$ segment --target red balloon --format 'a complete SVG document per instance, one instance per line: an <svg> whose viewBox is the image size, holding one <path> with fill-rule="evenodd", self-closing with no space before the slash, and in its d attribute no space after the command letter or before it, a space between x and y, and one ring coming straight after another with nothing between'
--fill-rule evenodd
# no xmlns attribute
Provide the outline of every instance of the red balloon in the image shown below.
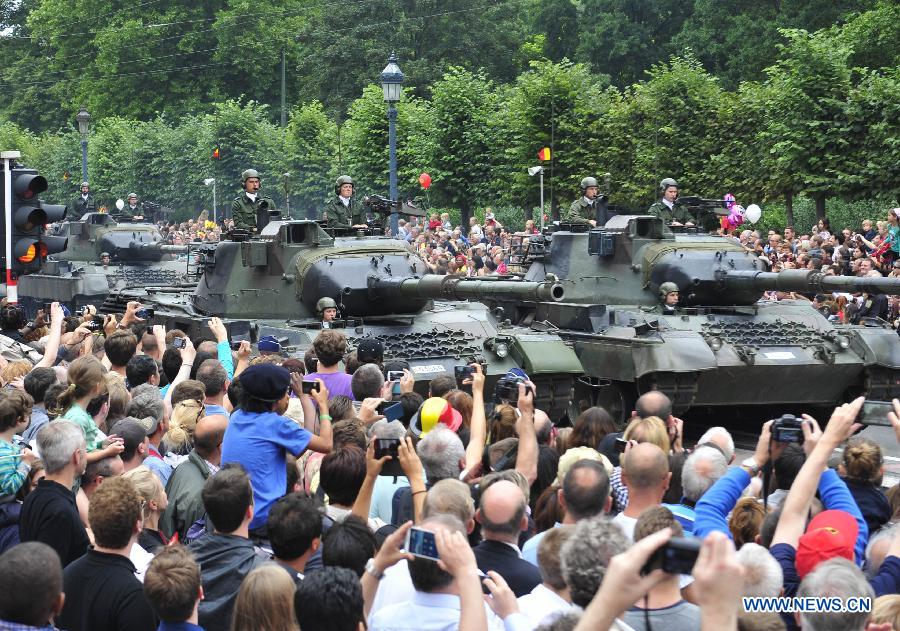
<svg viewBox="0 0 900 631"><path fill-rule="evenodd" d="M432 181L430 176L427 172L424 172L419 176L418 180L423 189L427 190L430 186Z"/></svg>

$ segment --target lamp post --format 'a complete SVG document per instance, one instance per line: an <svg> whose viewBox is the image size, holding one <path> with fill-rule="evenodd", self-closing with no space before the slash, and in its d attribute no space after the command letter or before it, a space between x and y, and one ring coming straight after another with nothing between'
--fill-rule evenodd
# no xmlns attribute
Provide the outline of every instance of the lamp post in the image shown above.
<svg viewBox="0 0 900 631"><path fill-rule="evenodd" d="M398 201L397 172L396 147L396 127L397 113L396 104L400 99L402 85L404 76L397 63L397 56L392 52L387 65L382 72L380 78L384 96L384 100L388 105L389 135L389 195L391 200ZM391 213L391 235L395 237L398 233L398 218L397 207L394 206Z"/></svg>
<svg viewBox="0 0 900 631"><path fill-rule="evenodd" d="M213 222L218 224L217 217L217 212L216 189L216 178L206 178L203 183L208 186L212 185L213 197Z"/></svg>
<svg viewBox="0 0 900 631"><path fill-rule="evenodd" d="M81 136L82 162L82 182L88 181L88 140L89 124L91 117L89 113L83 105L76 116L79 132Z"/></svg>

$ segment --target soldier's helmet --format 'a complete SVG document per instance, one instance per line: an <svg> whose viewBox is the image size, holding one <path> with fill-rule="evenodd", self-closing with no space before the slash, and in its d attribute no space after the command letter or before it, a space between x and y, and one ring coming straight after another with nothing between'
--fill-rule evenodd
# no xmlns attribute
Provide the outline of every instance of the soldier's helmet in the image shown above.
<svg viewBox="0 0 900 631"><path fill-rule="evenodd" d="M660 285L659 290L659 295L661 300L665 300L669 293L679 292L678 286L673 282L665 282Z"/></svg>
<svg viewBox="0 0 900 631"><path fill-rule="evenodd" d="M665 178L660 181L659 188L660 192L665 192L666 188L674 186L676 188L680 188L677 181L672 178Z"/></svg>
<svg viewBox="0 0 900 631"><path fill-rule="evenodd" d="M137 194L132 192L128 194L127 199L131 199L133 198L137 199Z"/></svg>
<svg viewBox="0 0 900 631"><path fill-rule="evenodd" d="M245 169L241 175L241 179L242 185L246 185L246 181L250 178L255 178L260 179L259 173L254 169Z"/></svg>
<svg viewBox="0 0 900 631"><path fill-rule="evenodd" d="M85 187L89 187L89 182L85 181L83 181L80 186L81 188Z"/></svg>
<svg viewBox="0 0 900 631"><path fill-rule="evenodd" d="M101 252L100 258L111 258L109 253L107 252Z"/></svg>
<svg viewBox="0 0 900 631"><path fill-rule="evenodd" d="M580 187L581 191L584 192L590 187L598 187L599 185L597 179L593 177L586 177L581 180Z"/></svg>
<svg viewBox="0 0 900 631"><path fill-rule="evenodd" d="M337 304L332 298L328 297L323 297L318 300L316 304L316 312L321 316L326 309L332 308L337 309Z"/></svg>
<svg viewBox="0 0 900 631"><path fill-rule="evenodd" d="M336 179L335 186L335 194L340 194L340 189L343 184L349 184L355 188L355 185L352 178L347 175L341 175Z"/></svg>

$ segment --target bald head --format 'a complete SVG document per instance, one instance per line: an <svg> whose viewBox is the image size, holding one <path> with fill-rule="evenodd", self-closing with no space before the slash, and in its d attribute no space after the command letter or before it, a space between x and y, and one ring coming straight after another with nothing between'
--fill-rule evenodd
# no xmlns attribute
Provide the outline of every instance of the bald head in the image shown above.
<svg viewBox="0 0 900 631"><path fill-rule="evenodd" d="M622 475L628 489L647 490L666 489L669 471L667 456L659 447L651 443L640 443L629 450L624 459L622 466Z"/></svg>
<svg viewBox="0 0 900 631"><path fill-rule="evenodd" d="M220 414L213 414L202 418L197 423L194 435L194 446L200 456L211 462L210 458L214 456L218 451L222 443L225 431L228 425L228 418Z"/></svg>
<svg viewBox="0 0 900 631"><path fill-rule="evenodd" d="M550 442L552 426L552 422L548 415L543 411L539 409L534 409L534 424L537 440L539 444L549 444Z"/></svg>
<svg viewBox="0 0 900 631"><path fill-rule="evenodd" d="M664 394L658 391L649 391L638 398L635 404L635 411L638 417L643 418L654 416L667 420L672 413L672 407L670 399Z"/></svg>
<svg viewBox="0 0 900 631"><path fill-rule="evenodd" d="M505 480L500 480L489 486L482 494L480 507L477 513L477 517L482 526L484 538L488 540L505 540L511 538L517 542L520 531L528 525L525 518L526 501L521 489L511 481Z"/></svg>

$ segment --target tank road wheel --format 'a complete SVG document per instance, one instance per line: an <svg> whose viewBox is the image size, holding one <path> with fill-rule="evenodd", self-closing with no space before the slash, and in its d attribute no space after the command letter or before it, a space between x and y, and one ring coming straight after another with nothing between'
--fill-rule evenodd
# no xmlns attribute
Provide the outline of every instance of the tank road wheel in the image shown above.
<svg viewBox="0 0 900 631"><path fill-rule="evenodd" d="M534 403L535 407L547 413L551 420L557 421L567 414L567 406L572 399L573 383L573 376L569 374L563 375L542 375L531 377L537 389L537 397Z"/></svg>
<svg viewBox="0 0 900 631"><path fill-rule="evenodd" d="M636 389L632 383L619 381L607 380L584 376L577 379L575 385L575 395L570 402L567 412L570 423L574 423L578 415L589 407L598 406L604 408L610 415L617 426L623 427L630 416L636 399Z"/></svg>

